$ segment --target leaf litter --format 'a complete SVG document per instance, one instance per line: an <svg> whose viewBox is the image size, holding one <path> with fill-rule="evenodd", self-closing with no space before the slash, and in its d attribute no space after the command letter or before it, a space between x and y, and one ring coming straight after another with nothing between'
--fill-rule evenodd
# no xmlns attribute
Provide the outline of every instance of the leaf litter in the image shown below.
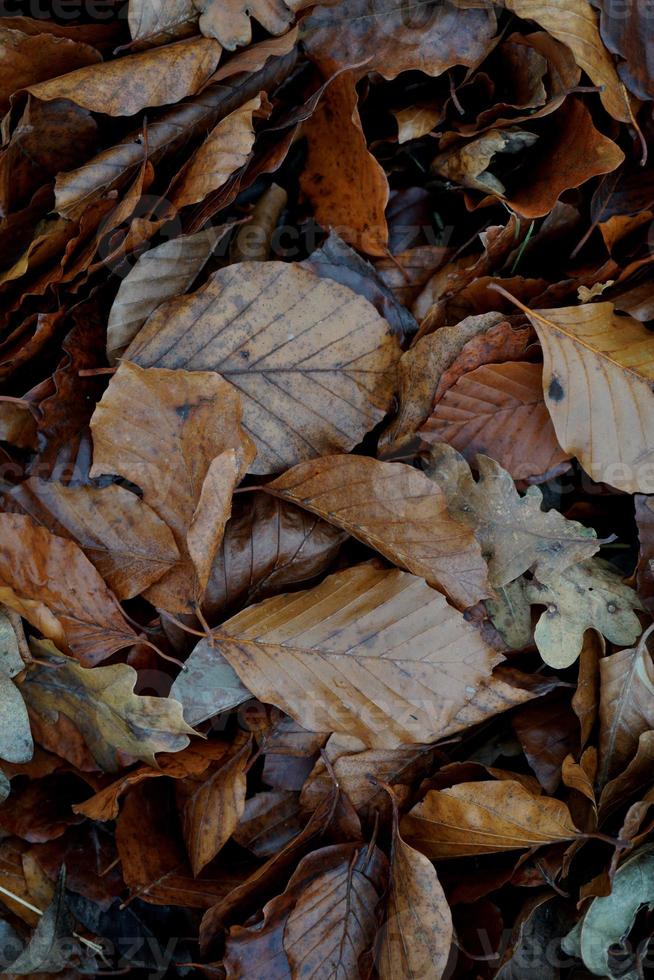
<svg viewBox="0 0 654 980"><path fill-rule="evenodd" d="M653 926L654 670L651 621L654 574L654 289L652 285L654 59L647 19L636 7L623 19L605 1L410 3L406 0L117 0L101 19L85 4L69 15L0 15L0 383L0 952L3 975L70 978L108 973L138 976L473 980L645 976Z"/></svg>

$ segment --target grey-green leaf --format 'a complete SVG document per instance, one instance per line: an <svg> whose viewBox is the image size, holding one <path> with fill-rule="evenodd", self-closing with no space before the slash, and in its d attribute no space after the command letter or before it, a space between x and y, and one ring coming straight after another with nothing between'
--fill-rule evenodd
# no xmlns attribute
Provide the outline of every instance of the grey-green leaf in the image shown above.
<svg viewBox="0 0 654 980"><path fill-rule="evenodd" d="M170 696L182 703L185 721L192 726L196 726L222 712L231 709L252 698L252 694L241 682L237 674L215 645L212 647L208 639L203 639L196 646L186 662L186 671L181 672L172 685Z"/></svg>
<svg viewBox="0 0 654 980"><path fill-rule="evenodd" d="M12 763L23 763L28 761L32 758L34 749L27 710L20 691L9 676L0 669L0 758Z"/></svg>
<svg viewBox="0 0 654 980"><path fill-rule="evenodd" d="M642 906L654 907L654 845L650 845L639 850L621 865L614 877L611 895L596 898L592 901L580 926L576 926L564 939L562 944L564 951L571 955L580 956L586 967L592 974L617 980L617 974L612 971L609 956L609 949L629 934L639 910ZM640 974L634 969L626 973L621 970L619 980L637 980Z"/></svg>
<svg viewBox="0 0 654 980"><path fill-rule="evenodd" d="M77 945L73 937L73 920L65 902L65 871L62 867L52 902L44 912L26 948L9 967L9 973L16 975L28 975L60 972L67 966L71 953L75 952Z"/></svg>

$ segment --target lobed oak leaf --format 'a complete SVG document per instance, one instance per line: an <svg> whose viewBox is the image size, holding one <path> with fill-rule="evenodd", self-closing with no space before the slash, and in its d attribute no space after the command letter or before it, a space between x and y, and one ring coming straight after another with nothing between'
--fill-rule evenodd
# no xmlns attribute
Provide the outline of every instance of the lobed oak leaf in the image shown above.
<svg viewBox="0 0 654 980"><path fill-rule="evenodd" d="M506 586L531 568L537 577L553 576L571 566L594 555L599 548L595 531L567 519L556 510L542 511L543 493L536 487L530 487L523 497L519 494L509 474L495 460L479 455L476 462L480 478L476 481L463 457L448 445L441 444L431 449L427 473L443 491L451 517L474 529L489 567L489 579L493 587Z"/></svg>
<svg viewBox="0 0 654 980"><path fill-rule="evenodd" d="M54 667L33 664L20 689L30 710L44 723L53 722L62 714L80 731L98 765L107 772L116 771L124 758L139 759L154 766L156 752L178 751L186 747L195 731L183 721L181 704L173 699L134 695L133 691L137 678L136 670L124 663L89 669L80 666L76 661L61 654L50 641L33 641L33 648L38 657Z"/></svg>

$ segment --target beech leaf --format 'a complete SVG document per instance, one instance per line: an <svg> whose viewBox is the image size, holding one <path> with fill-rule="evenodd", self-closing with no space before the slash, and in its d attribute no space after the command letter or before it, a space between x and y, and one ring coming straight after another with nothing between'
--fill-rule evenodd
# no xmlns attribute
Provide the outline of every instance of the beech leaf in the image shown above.
<svg viewBox="0 0 654 980"><path fill-rule="evenodd" d="M271 473L323 453L352 448L382 417L390 406L394 384L394 367L400 352L389 327L369 302L345 287L321 278L295 264L246 262L234 264L214 274L198 292L162 305L149 319L127 350L125 357L144 367L217 371L239 391L243 406L243 426L256 443L258 455L251 472Z"/></svg>
<svg viewBox="0 0 654 980"><path fill-rule="evenodd" d="M403 742L427 742L458 730L457 713L469 704L484 703L485 686L499 657L483 640L478 631L420 578L395 570L381 570L368 563L334 574L313 589L266 600L238 614L213 632L218 647L249 690L260 700L275 704L312 731L337 731L356 736L369 746L392 748Z"/></svg>

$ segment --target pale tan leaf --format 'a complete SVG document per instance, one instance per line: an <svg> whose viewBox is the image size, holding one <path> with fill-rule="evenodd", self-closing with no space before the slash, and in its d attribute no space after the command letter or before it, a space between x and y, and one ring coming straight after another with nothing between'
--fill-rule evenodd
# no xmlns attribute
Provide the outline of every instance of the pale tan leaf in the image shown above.
<svg viewBox="0 0 654 980"><path fill-rule="evenodd" d="M241 476L254 454L252 443L240 427L240 401L235 389L215 373L145 369L124 361L112 379L91 420L94 448L92 475L118 474L141 488L144 500L170 527L181 556L180 562L147 590L146 597L155 604L173 613L190 611L203 592L189 547L188 534L191 529L191 547L198 561L203 579L220 540L231 504L231 495L225 485L218 486L213 461L228 449L234 449ZM240 476L228 465L228 485L233 486ZM192 528L194 521L206 536L204 542L199 542Z"/></svg>
<svg viewBox="0 0 654 980"><path fill-rule="evenodd" d="M418 105L392 111L398 126L398 142L402 144L411 140L421 138L432 131L443 115L443 109L438 105Z"/></svg>
<svg viewBox="0 0 654 980"><path fill-rule="evenodd" d="M154 44L166 42L195 33L198 13L192 0L129 0L128 13L128 21L130 33L133 40Z"/></svg>
<svg viewBox="0 0 654 980"><path fill-rule="evenodd" d="M218 271L198 293L162 305L150 318L127 350L126 357L143 366L217 371L240 391L243 405L243 424L257 445L258 455L252 470L256 473L277 472L301 460L355 446L391 406L394 383L394 369L401 350L387 323L367 300L331 280L325 280L296 265L272 261L239 263Z"/></svg>
<svg viewBox="0 0 654 980"><path fill-rule="evenodd" d="M565 451L577 456L585 469L596 482L605 482L626 492L652 492L654 487L654 347L651 334L641 323L631 318L615 315L612 303L605 302L579 306L527 312L539 336L544 354L543 384L546 402L560 444Z"/></svg>
<svg viewBox="0 0 654 980"><path fill-rule="evenodd" d="M196 278L211 255L216 245L230 228L228 224L215 229L211 228L193 235L183 236L166 241L141 255L133 267L122 281L111 308L107 329L107 360L113 366L152 312L166 300L184 294Z"/></svg>
<svg viewBox="0 0 654 980"><path fill-rule="evenodd" d="M618 121L629 122L632 118L625 90L618 77L613 60L604 45L600 36L597 13L587 0L551 0L547 5L534 0L503 0L503 5L523 19L534 21L544 28L550 35L569 47L572 51L578 64L598 87L604 107Z"/></svg>
<svg viewBox="0 0 654 980"><path fill-rule="evenodd" d="M208 777L202 775L188 779L177 785L177 796L182 805L182 830L193 873L195 877L216 855L228 840L236 828L244 811L247 779L246 770L251 751L251 744L249 739Z"/></svg>
<svg viewBox="0 0 654 980"><path fill-rule="evenodd" d="M251 43L252 37L252 17L270 34L277 35L283 34L289 27L293 19L293 11L296 7L291 0L287 3L282 0L193 0L196 8L201 14L199 24L201 32L206 36L216 38L228 51Z"/></svg>
<svg viewBox="0 0 654 980"><path fill-rule="evenodd" d="M359 737L367 746L390 749L407 742L429 742L459 729L456 713L478 697L500 656L486 644L477 630L422 580L397 570L382 570L369 563L330 576L312 590L271 598L238 614L214 631L217 646L251 692L262 701L275 704L313 732L335 731Z"/></svg>
<svg viewBox="0 0 654 980"><path fill-rule="evenodd" d="M635 754L640 736L654 727L654 662L647 646L649 630L643 636L635 649L624 649L600 660L600 725L598 781L600 785L620 773Z"/></svg>
<svg viewBox="0 0 654 980"><path fill-rule="evenodd" d="M187 534L187 542L188 552L195 568L200 591L204 594L211 573L215 557L222 541L226 524L231 512L232 493L240 481L245 470L242 454L234 449L227 449L213 460L210 464L203 482L198 503L190 523Z"/></svg>
<svg viewBox="0 0 654 980"><path fill-rule="evenodd" d="M206 38L192 38L168 45L78 69L53 79L29 86L28 91L36 98L46 101L65 98L89 110L114 116L130 116L149 106L171 105L198 92L217 67L221 54L221 47L216 41Z"/></svg>
<svg viewBox="0 0 654 980"><path fill-rule="evenodd" d="M263 92L220 121L209 134L184 167L175 181L169 196L175 207L180 208L200 202L212 192L223 186L231 176L241 169L248 161L255 141L254 118L268 116L271 108Z"/></svg>
<svg viewBox="0 0 654 980"><path fill-rule="evenodd" d="M442 980L447 965L453 936L452 915L435 868L430 860L403 840L397 824L397 813L394 808L392 853L390 875L390 888L385 921L376 963L380 980L390 980L419 977L423 980Z"/></svg>
<svg viewBox="0 0 654 980"><path fill-rule="evenodd" d="M33 756L34 748L27 711L19 689L7 673L0 669L0 758L12 763L19 763L28 762Z"/></svg>
<svg viewBox="0 0 654 980"><path fill-rule="evenodd" d="M266 486L265 490L315 513L377 550L391 561L424 578L433 586L446 592L454 602L463 607L471 606L488 594L487 571L480 547L469 527L449 516L446 496L440 487L419 471L400 463L383 463L364 456L327 456L312 463L300 464Z"/></svg>
<svg viewBox="0 0 654 980"><path fill-rule="evenodd" d="M26 516L5 513L0 515L0 601L18 612L55 642L66 644L82 663L93 665L134 642L136 635L123 617L119 604L83 551L73 541L55 535Z"/></svg>
<svg viewBox="0 0 654 980"><path fill-rule="evenodd" d="M11 494L27 514L54 533L75 540L120 600L138 595L168 571L180 558L171 530L157 514L135 494L117 485L100 488L92 486L67 486L33 478L15 487Z"/></svg>
<svg viewBox="0 0 654 980"><path fill-rule="evenodd" d="M38 658L54 666L32 666L21 688L30 711L38 715L43 724L54 723L62 714L80 731L98 765L107 772L117 771L126 760L139 759L156 766L156 752L174 752L185 748L195 733L183 720L181 704L173 699L134 695L133 690L137 680L137 673L132 667L122 664L86 669L70 658L63 656L50 641L32 641L34 651Z"/></svg>
<svg viewBox="0 0 654 980"><path fill-rule="evenodd" d="M427 443L446 442L464 454L470 462L481 452L497 461L517 481L544 474L571 457L560 448L543 396L542 365L524 362L483 365L459 378L436 405L419 433Z"/></svg>
<svg viewBox="0 0 654 980"><path fill-rule="evenodd" d="M444 790L432 790L402 819L401 828L404 838L429 858L438 859L489 854L575 839L579 835L565 804L557 799L534 795L518 782L509 780L461 783Z"/></svg>

